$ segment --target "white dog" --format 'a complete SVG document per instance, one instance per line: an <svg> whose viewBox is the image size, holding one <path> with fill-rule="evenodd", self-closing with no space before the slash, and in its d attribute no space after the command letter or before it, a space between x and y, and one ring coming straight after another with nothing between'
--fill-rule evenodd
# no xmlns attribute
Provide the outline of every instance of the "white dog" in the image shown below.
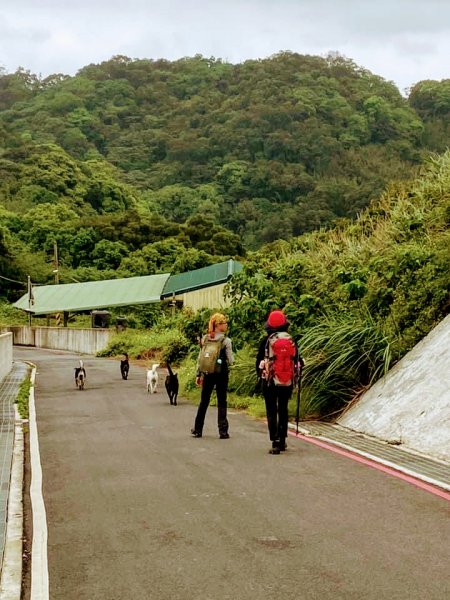
<svg viewBox="0 0 450 600"><path fill-rule="evenodd" d="M157 364L153 364L151 369L147 369L147 392L152 393L156 393L157 389L158 379L158 375L157 368L161 365Z"/></svg>

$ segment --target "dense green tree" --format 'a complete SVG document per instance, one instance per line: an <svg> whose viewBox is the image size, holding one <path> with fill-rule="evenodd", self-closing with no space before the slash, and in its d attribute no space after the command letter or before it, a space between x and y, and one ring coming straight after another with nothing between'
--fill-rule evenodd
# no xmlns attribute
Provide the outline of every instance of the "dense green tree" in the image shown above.
<svg viewBox="0 0 450 600"><path fill-rule="evenodd" d="M97 242L92 252L92 262L95 267L100 270L117 269L120 265L123 258L129 253L126 245L120 241L114 242L104 239Z"/></svg>
<svg viewBox="0 0 450 600"><path fill-rule="evenodd" d="M424 122L423 143L428 147L436 151L441 152L445 151L450 145L450 79L439 81L426 80L419 82L411 89L408 100L410 105L415 109Z"/></svg>

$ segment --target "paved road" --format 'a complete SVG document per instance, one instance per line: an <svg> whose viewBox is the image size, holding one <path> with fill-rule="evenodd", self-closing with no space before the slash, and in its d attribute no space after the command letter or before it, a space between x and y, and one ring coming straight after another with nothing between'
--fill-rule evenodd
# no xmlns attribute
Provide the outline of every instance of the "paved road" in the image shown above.
<svg viewBox="0 0 450 600"><path fill-rule="evenodd" d="M164 392L149 396L145 389L145 370L132 366L129 381L121 380L117 361L86 357L87 387L83 393L75 389L73 380L74 354L16 348L14 358L31 360L37 364L36 407L49 535L48 553L51 600L313 600L442 600L450 598L450 503L394 478L299 440L290 439L287 455L269 456L265 425L240 414L230 414L230 440L218 440L214 408L209 411L203 439L188 436L196 408L184 402L172 408Z"/></svg>

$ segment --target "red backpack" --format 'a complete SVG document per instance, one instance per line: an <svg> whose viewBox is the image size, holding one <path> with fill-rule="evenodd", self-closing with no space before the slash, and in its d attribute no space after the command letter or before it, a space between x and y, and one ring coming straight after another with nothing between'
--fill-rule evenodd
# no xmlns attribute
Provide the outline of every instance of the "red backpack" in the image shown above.
<svg viewBox="0 0 450 600"><path fill-rule="evenodd" d="M268 340L266 346L266 365L265 370L267 380L278 386L290 386L294 384L294 370L296 351L296 347L291 336L286 332L278 332L271 335Z"/></svg>

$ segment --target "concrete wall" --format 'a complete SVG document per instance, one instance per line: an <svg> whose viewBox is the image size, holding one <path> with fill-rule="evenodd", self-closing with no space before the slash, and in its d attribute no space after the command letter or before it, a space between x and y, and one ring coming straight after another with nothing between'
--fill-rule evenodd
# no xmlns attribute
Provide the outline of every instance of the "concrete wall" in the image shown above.
<svg viewBox="0 0 450 600"><path fill-rule="evenodd" d="M0 336L0 381L10 372L12 367L13 353L13 335L10 333L2 333Z"/></svg>
<svg viewBox="0 0 450 600"><path fill-rule="evenodd" d="M391 369L385 377L377 382L361 398L358 403L339 419L338 423L353 430L369 434L388 441L399 442L410 448L437 458L450 461L450 314L411 351Z"/></svg>
<svg viewBox="0 0 450 600"><path fill-rule="evenodd" d="M57 327L34 327L24 326L22 327L11 327L7 328L13 333L14 344L44 348L66 350L80 353L95 354L106 347L111 337L115 332L114 330L104 329L77 329Z"/></svg>

